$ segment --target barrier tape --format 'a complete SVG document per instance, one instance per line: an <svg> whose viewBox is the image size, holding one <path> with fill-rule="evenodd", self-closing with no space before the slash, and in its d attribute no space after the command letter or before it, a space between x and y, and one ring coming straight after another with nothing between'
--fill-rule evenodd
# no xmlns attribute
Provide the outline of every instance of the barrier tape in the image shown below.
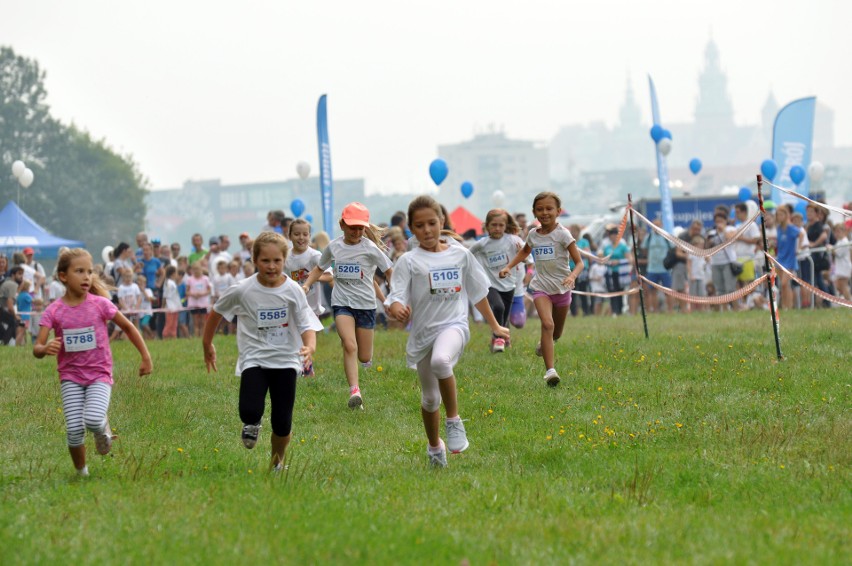
<svg viewBox="0 0 852 566"><path fill-rule="evenodd" d="M572 290L572 295L579 295L596 297L605 298L611 298L621 296L625 296L634 294L638 293L640 289L637 287L618 292L597 293L593 292L587 292Z"/></svg>
<svg viewBox="0 0 852 566"><path fill-rule="evenodd" d="M848 217L852 217L852 211L838 208L810 199L810 198L791 190L774 184L764 179L765 183L787 194L808 202L819 207L839 214Z"/></svg>
<svg viewBox="0 0 852 566"><path fill-rule="evenodd" d="M640 279L645 283L667 295L683 301L698 304L714 305L731 303L744 297L752 293L754 289L768 279L770 275L766 274L755 280L734 292L723 295L704 297L694 296L676 291L653 282L645 277L640 275Z"/></svg>
<svg viewBox="0 0 852 566"><path fill-rule="evenodd" d="M635 210L635 214L652 229L671 243L697 257L709 257L734 244L750 225L755 222L760 214L759 212L752 216L748 221L741 225L733 236L724 242L711 248L705 249L698 248L689 243L679 239L669 234L662 228L657 226L651 221Z"/></svg>
<svg viewBox="0 0 852 566"><path fill-rule="evenodd" d="M781 264L780 264L776 258L765 252L766 256L774 266L800 285L801 286L817 296L823 299L843 306L852 308L852 301L848 301L844 298L831 295L812 285L803 280L791 272Z"/></svg>

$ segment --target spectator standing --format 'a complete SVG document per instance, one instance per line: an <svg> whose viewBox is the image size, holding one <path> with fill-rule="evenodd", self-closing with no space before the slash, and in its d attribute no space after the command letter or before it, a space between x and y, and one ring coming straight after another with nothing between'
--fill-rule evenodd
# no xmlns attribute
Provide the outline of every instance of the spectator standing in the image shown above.
<svg viewBox="0 0 852 566"><path fill-rule="evenodd" d="M17 296L19 288L23 279L23 269L20 265L16 265L10 270L8 275L0 287L0 344L5 345L14 345L19 318L16 313Z"/></svg>
<svg viewBox="0 0 852 566"><path fill-rule="evenodd" d="M671 275L664 265L664 261L672 244L663 236L651 228L642 242L641 247L646 252L647 262L647 278L652 282L667 288L672 288L672 280ZM647 286L646 291L648 298L647 306L650 312L657 312L661 306L656 289L652 286ZM672 310L674 300L667 294L664 300L665 308L663 312ZM656 227L662 227L662 221L659 217L652 222Z"/></svg>
<svg viewBox="0 0 852 566"><path fill-rule="evenodd" d="M736 252L729 246L711 256L710 261L712 280L716 295L725 295L736 291L736 278L730 265L736 262ZM715 229L709 232L706 243L709 248L715 247L731 239L737 230L733 227L728 225L728 214L720 211L715 213L714 218Z"/></svg>
<svg viewBox="0 0 852 566"><path fill-rule="evenodd" d="M31 291L34 297L43 298L43 291L46 280L46 274L42 265L34 259L35 250L31 247L27 247L22 251L26 259L26 263L33 271L33 288Z"/></svg>
<svg viewBox="0 0 852 566"><path fill-rule="evenodd" d="M834 269L833 278L838 295L843 297L847 300L852 300L850 293L850 279L852 279L852 246L850 248L849 231L843 223L838 222L834 227L833 231L836 241L834 248Z"/></svg>
<svg viewBox="0 0 852 566"><path fill-rule="evenodd" d="M203 248L203 237L199 232L192 235L192 248L188 258L188 262L190 266L194 266L198 262L204 260L209 252ZM202 269L206 267L206 264L201 264Z"/></svg>

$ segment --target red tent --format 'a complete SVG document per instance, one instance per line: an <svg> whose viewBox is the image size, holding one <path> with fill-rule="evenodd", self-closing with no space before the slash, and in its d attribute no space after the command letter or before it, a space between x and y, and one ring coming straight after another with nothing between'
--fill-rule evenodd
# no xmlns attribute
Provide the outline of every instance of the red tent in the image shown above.
<svg viewBox="0 0 852 566"><path fill-rule="evenodd" d="M460 235L470 229L474 229L477 235L483 233L482 221L465 208L460 206L449 214L451 221L456 232Z"/></svg>

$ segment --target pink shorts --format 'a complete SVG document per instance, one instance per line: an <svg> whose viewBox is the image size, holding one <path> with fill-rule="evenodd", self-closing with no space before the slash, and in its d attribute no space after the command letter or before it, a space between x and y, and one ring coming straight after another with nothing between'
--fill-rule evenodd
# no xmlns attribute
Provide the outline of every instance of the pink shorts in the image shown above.
<svg viewBox="0 0 852 566"><path fill-rule="evenodd" d="M572 294L570 290L562 294L549 294L539 291L533 291L532 296L534 300L540 297L548 297L554 307L566 307L570 306L572 299Z"/></svg>

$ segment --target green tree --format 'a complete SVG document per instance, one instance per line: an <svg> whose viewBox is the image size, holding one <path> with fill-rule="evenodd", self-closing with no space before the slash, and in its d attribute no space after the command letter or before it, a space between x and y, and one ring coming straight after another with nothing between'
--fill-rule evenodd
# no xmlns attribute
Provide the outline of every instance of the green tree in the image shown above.
<svg viewBox="0 0 852 566"><path fill-rule="evenodd" d="M4 101L0 111L0 167L0 206L20 194L20 206L37 222L58 236L83 240L96 258L104 245L116 245L120 240L131 241L136 232L143 228L146 209L144 201L148 183L131 156L118 154L103 140L94 140L88 133L73 126L66 126L51 117L45 101L44 74L34 61L18 56L9 48L0 48L0 98ZM29 189L20 189L11 172L11 164L16 159L23 159L34 172L35 181Z"/></svg>

